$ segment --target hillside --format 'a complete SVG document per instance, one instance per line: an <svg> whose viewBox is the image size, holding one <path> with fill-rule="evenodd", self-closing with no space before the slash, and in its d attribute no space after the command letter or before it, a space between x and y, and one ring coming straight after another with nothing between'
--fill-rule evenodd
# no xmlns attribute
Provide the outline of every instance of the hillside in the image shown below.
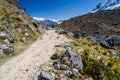
<svg viewBox="0 0 120 80"><path fill-rule="evenodd" d="M105 47L112 48L118 46L116 47L120 47L120 45L118 45L120 40L119 36L116 40L116 36L118 36L120 35L120 10L108 10L106 11L101 11L94 13L90 13L85 15L72 18L64 22L57 27L64 29L63 30L70 32L73 32L74 36L78 38L83 37L92 38L93 40L94 41L101 44Z"/></svg>
<svg viewBox="0 0 120 80"><path fill-rule="evenodd" d="M28 44L31 44L36 38L37 40L38 34L39 36L38 30L40 33L41 29L40 31L40 26L38 25L36 21L29 17L26 13L22 8L19 3L18 0L0 0L0 12L1 10L0 15L0 62L2 57L3 58L4 53L5 55L14 54L12 53L17 54L20 52L28 46Z"/></svg>

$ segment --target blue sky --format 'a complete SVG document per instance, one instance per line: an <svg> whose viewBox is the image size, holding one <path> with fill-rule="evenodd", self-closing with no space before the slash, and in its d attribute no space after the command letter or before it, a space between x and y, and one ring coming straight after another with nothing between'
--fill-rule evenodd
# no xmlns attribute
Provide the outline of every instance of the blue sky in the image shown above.
<svg viewBox="0 0 120 80"><path fill-rule="evenodd" d="M102 0L19 0L23 8L25 8L27 13L32 17L36 17L49 18L64 19L68 19L75 16L82 15L87 13L96 7L96 5Z"/></svg>

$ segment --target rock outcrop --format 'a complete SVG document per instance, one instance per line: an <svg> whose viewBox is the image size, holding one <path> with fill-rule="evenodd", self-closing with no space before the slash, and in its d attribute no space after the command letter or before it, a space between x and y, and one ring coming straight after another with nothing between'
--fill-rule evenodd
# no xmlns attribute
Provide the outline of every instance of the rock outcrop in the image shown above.
<svg viewBox="0 0 120 80"><path fill-rule="evenodd" d="M71 47L68 47L68 45L65 52L63 51L60 52L62 53L55 54L51 57L52 63L52 67L47 69L44 69L40 74L38 77L38 80L45 80L43 79L48 80L69 80L73 77L78 77L76 78L81 77L82 77L80 73L79 74L79 70L82 70L83 69L83 65L82 60L81 58L71 51Z"/></svg>

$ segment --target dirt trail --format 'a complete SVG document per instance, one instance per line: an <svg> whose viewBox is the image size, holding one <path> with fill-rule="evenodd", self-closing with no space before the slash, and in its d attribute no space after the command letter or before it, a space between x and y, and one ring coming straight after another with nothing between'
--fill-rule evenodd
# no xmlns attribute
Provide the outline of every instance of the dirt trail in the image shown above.
<svg viewBox="0 0 120 80"><path fill-rule="evenodd" d="M0 69L0 80L33 80L33 76L39 71L41 66L49 61L51 55L52 56L54 54L55 50L55 45L65 43L63 42L68 42L69 40L65 37L62 35L58 35L54 30L50 30L46 32L42 37L42 40L41 38L37 38L39 39L34 43L26 50L21 54L17 56L1 66Z"/></svg>

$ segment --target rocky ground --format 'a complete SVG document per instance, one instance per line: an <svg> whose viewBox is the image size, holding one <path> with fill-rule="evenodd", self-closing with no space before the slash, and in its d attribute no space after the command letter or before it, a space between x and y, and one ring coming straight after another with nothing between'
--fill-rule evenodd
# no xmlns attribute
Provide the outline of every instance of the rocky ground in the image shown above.
<svg viewBox="0 0 120 80"><path fill-rule="evenodd" d="M47 63L52 55L55 53L55 45L59 45L65 42L66 42L70 41L65 37L63 35L59 35L53 30L49 30L51 31L47 31L42 37L38 38L38 40L22 53L9 61L0 67L0 80L34 80L33 77L37 75L37 71L38 73L39 71L43 65Z"/></svg>
<svg viewBox="0 0 120 80"><path fill-rule="evenodd" d="M42 70L38 77L38 80L70 80L74 77L77 77L77 79L82 79L83 77L79 72L79 70L82 70L84 65L83 66L82 60L77 54L71 51L71 47L66 45L66 46L63 47L66 48L66 49L59 52L55 54L51 57L52 62L50 63L53 64L46 67L48 68L44 68L43 71Z"/></svg>

